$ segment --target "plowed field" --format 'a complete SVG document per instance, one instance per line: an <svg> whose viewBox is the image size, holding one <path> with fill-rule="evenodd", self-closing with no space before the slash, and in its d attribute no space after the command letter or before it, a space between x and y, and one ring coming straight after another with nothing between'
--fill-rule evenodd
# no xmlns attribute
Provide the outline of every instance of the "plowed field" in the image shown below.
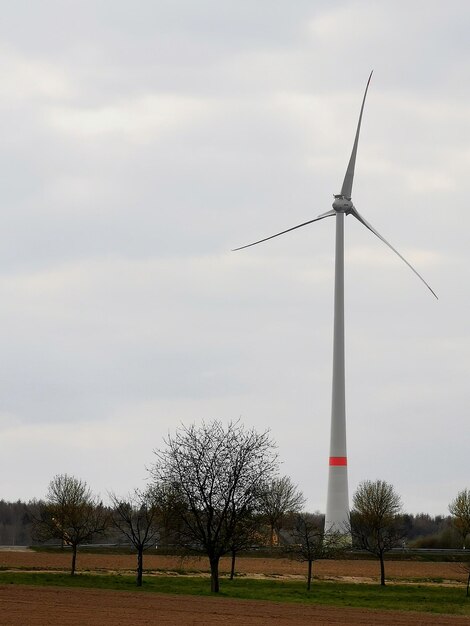
<svg viewBox="0 0 470 626"><path fill-rule="evenodd" d="M87 589L67 589L46 587L0 586L0 623L4 626L134 626L167 626L171 625L186 626L274 626L351 625L428 626L470 626L469 618L414 613L386 612L348 608L318 607L270 602L182 596L158 595Z"/></svg>
<svg viewBox="0 0 470 626"><path fill-rule="evenodd" d="M399 561L386 561L386 576L390 579L414 579L429 580L438 578L464 582L465 575L455 564L439 562ZM0 551L0 568L46 570L69 570L71 559L70 552L54 553L27 551ZM376 581L379 575L378 560L325 560L314 563L314 575L321 578L361 579L367 582ZM306 575L306 564L283 558L238 558L236 564L236 571L247 576L296 577ZM135 570L137 558L133 555L99 554L79 553L77 559L77 571L116 572L130 572ZM209 571L207 558L184 558L155 555L144 555L144 569L155 573L178 572L192 573ZM230 569L230 558L221 558L220 574L228 573Z"/></svg>

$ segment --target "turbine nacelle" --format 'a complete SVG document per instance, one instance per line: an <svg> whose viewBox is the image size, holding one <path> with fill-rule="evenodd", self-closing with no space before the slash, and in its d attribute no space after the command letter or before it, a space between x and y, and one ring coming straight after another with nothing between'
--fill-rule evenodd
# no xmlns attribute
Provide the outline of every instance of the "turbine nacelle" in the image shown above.
<svg viewBox="0 0 470 626"><path fill-rule="evenodd" d="M335 199L332 205L335 212L340 213L344 213L349 214L354 210L354 206L350 198L348 198L340 194L334 196Z"/></svg>

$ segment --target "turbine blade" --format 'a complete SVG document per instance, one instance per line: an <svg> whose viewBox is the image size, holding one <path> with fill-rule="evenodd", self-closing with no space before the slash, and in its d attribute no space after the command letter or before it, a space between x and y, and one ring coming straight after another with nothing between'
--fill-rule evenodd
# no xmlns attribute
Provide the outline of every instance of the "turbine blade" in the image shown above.
<svg viewBox="0 0 470 626"><path fill-rule="evenodd" d="M317 219L321 219L325 217L333 216L337 213L336 212L335 210L331 210L319 215Z"/></svg>
<svg viewBox="0 0 470 626"><path fill-rule="evenodd" d="M355 208L350 213L361 223L374 234L394 252L398 255L398 257L404 261L408 266L420 279L438 300L438 297L431 287L410 263L388 242L373 227L359 214Z"/></svg>
<svg viewBox="0 0 470 626"><path fill-rule="evenodd" d="M242 246L232 250L232 251L236 251L253 246L284 234L307 225L325 218L331 216L333 216L337 213L333 210L328 212L321 215L316 218L303 223L293 227L270 236L252 243Z"/></svg>
<svg viewBox="0 0 470 626"><path fill-rule="evenodd" d="M371 71L366 87L362 103L356 134L350 159L341 190L341 195L347 198L351 199L355 167L356 158L363 111L367 93L372 75L373 71Z"/></svg>

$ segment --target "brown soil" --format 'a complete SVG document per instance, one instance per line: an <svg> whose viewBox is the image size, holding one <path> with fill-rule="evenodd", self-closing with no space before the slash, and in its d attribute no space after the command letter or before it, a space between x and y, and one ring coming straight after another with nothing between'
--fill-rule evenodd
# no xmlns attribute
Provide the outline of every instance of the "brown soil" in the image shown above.
<svg viewBox="0 0 470 626"><path fill-rule="evenodd" d="M259 601L234 600L216 597L209 598L83 589L2 585L0 589L0 625L5 626L29 626L48 625L73 626L86 625L94 626L149 625L208 626L227 624L238 626L270 626L345 625L363 625L470 626L470 618L417 613L385 612L348 608L320 607ZM464 576L453 563L387 562L386 571L389 577L400 579L426 579L439 577L463 581ZM70 554L16 552L0 552L0 568L10 568L67 570L70 565ZM250 576L304 576L306 565L285 559L241 558L237 562L237 571ZM357 580L377 579L378 569L377 563L372 561L324 561L316 564L316 575L329 578L353 578ZM128 555L78 554L78 571L132 571L135 567L135 556ZM169 571L207 571L206 559L180 559L173 557L146 555L144 563L145 569ZM229 559L223 559L221 570L225 573L229 568Z"/></svg>
<svg viewBox="0 0 470 626"><path fill-rule="evenodd" d="M317 607L269 602L181 596L141 594L124 592L84 589L67 589L46 587L0 586L0 617L2 626L43 626L47 625L74 626L82 625L93 626L128 626L132 624L147 625L209 626L227 624L234 626L268 626L355 625L434 626L469 626L469 618L459 617L390 611L384 612L349 608Z"/></svg>
<svg viewBox="0 0 470 626"><path fill-rule="evenodd" d="M397 580L419 579L423 580L442 579L464 582L467 576L456 564L441 562L387 561L386 566L386 578ZM63 553L0 551L0 568L50 570L69 570L71 562L71 553L66 551ZM325 560L314 563L314 575L320 578L377 580L379 575L379 561L349 560ZM306 564L289 559L251 558L238 558L236 564L236 572L247 576L294 577L306 575ZM135 570L137 558L133 555L79 553L77 559L77 571L118 571L122 572ZM184 558L155 555L144 555L144 567L145 571L178 572L209 572L207 558ZM219 571L224 575L230 571L230 558L222 558Z"/></svg>

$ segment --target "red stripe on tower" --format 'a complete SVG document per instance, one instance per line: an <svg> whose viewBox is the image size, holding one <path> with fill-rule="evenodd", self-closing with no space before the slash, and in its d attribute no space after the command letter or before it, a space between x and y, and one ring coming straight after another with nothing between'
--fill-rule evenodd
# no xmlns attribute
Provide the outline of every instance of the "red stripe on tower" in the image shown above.
<svg viewBox="0 0 470 626"><path fill-rule="evenodd" d="M332 466L347 466L347 457L329 457L329 465Z"/></svg>

